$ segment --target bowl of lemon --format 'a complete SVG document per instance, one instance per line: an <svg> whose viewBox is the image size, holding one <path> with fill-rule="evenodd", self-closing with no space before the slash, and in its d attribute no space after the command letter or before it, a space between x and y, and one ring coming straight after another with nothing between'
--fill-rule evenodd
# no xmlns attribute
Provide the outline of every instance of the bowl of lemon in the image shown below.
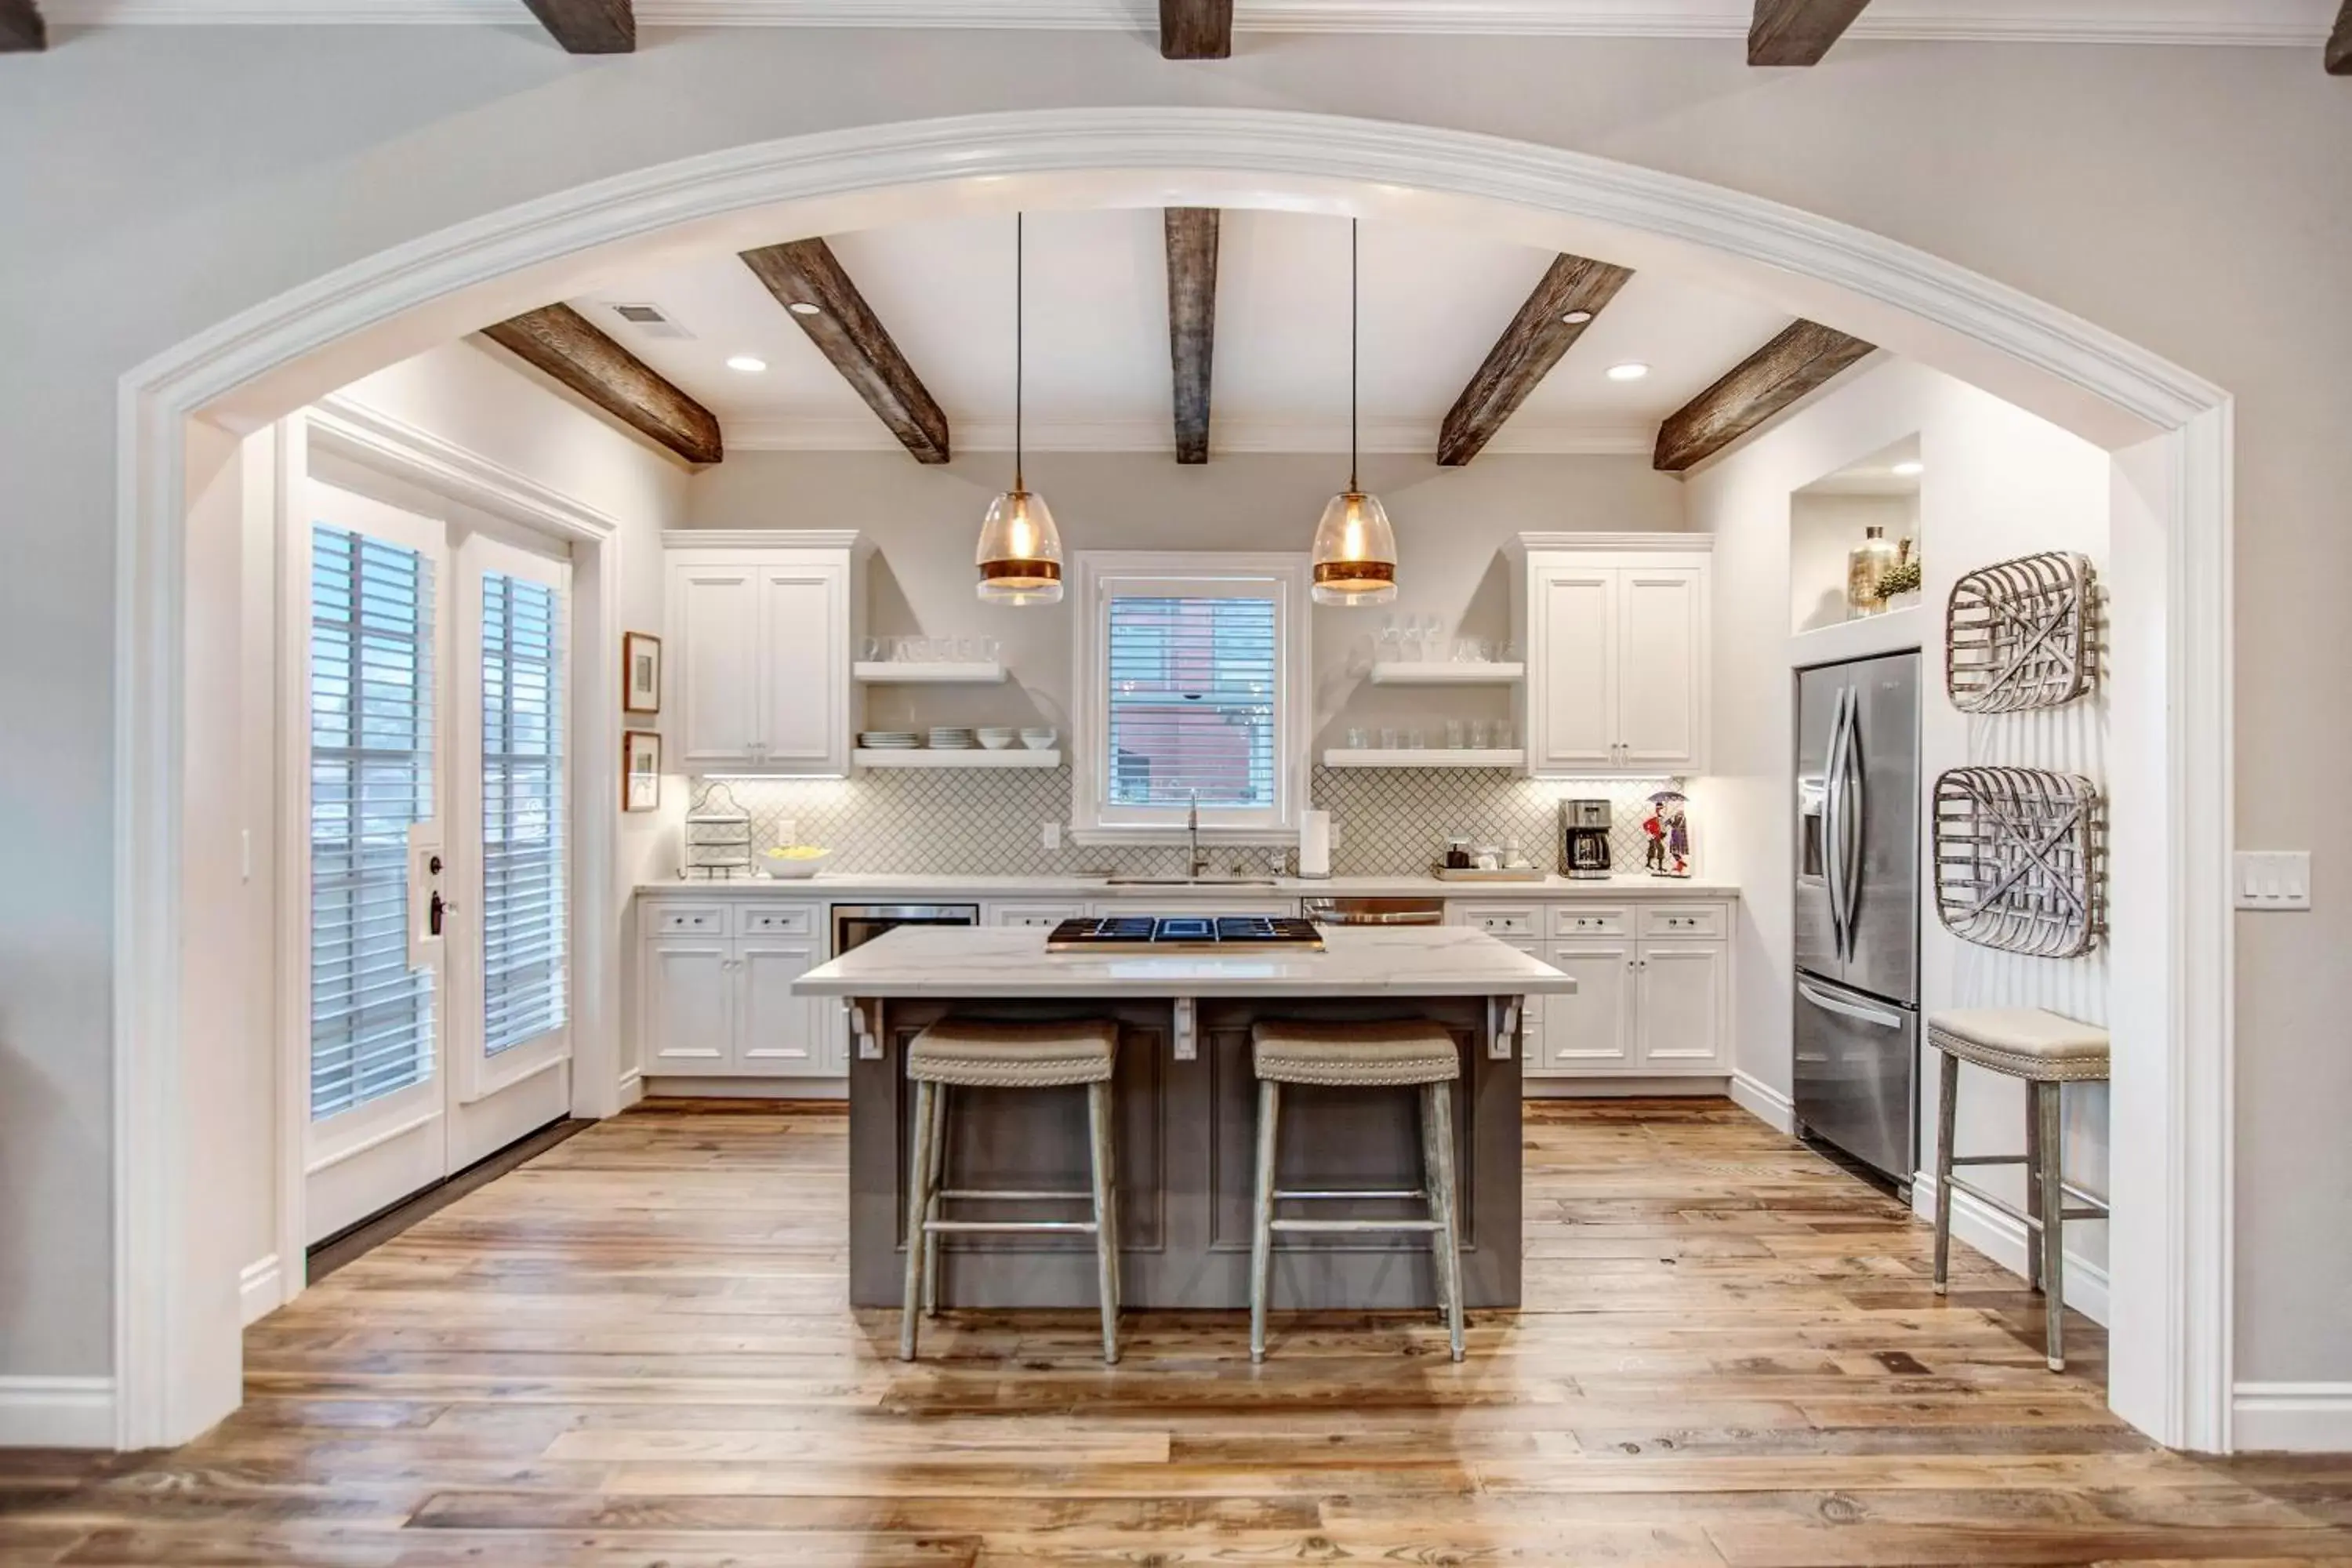
<svg viewBox="0 0 2352 1568"><path fill-rule="evenodd" d="M762 853L761 861L769 877L784 879L805 879L815 876L821 864L831 853L829 848L809 845L792 845L771 847Z"/></svg>

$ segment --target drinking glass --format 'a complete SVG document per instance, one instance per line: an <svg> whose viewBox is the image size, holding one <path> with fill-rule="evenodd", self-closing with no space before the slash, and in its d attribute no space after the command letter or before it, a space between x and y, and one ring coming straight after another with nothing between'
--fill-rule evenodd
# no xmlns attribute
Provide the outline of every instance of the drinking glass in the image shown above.
<svg viewBox="0 0 2352 1568"><path fill-rule="evenodd" d="M1463 750L1466 744L1465 725L1462 720L1448 720L1445 724L1445 747L1450 750Z"/></svg>
<svg viewBox="0 0 2352 1568"><path fill-rule="evenodd" d="M1494 724L1492 733L1494 749L1511 750L1515 744L1513 723L1509 721L1498 721Z"/></svg>
<svg viewBox="0 0 2352 1568"><path fill-rule="evenodd" d="M1381 626L1375 641L1375 659L1381 662L1394 662L1400 658L1404 635L1399 626L1397 615L1391 613L1383 615Z"/></svg>
<svg viewBox="0 0 2352 1568"><path fill-rule="evenodd" d="M1405 731L1405 750L1419 751L1426 749L1426 737L1424 731L1417 727Z"/></svg>
<svg viewBox="0 0 2352 1568"><path fill-rule="evenodd" d="M1001 638L995 634L983 635L980 639L981 658L992 662L997 661L1001 656Z"/></svg>
<svg viewBox="0 0 2352 1568"><path fill-rule="evenodd" d="M1347 731L1346 737L1347 745L1349 749L1358 750L1369 749L1370 738L1369 731L1363 728L1351 728Z"/></svg>
<svg viewBox="0 0 2352 1568"><path fill-rule="evenodd" d="M1401 731L1394 728L1383 728L1381 732L1381 745L1383 750L1393 751L1401 749Z"/></svg>
<svg viewBox="0 0 2352 1568"><path fill-rule="evenodd" d="M1432 614L1426 619L1423 635L1424 646L1423 658L1430 662L1438 662L1444 646L1444 623L1441 617Z"/></svg>
<svg viewBox="0 0 2352 1568"><path fill-rule="evenodd" d="M1473 721L1469 725L1467 743L1470 749L1483 751L1490 749L1490 731L1487 721Z"/></svg>
<svg viewBox="0 0 2352 1568"><path fill-rule="evenodd" d="M866 662L879 662L883 657L884 640L877 637L869 636L862 638L860 658Z"/></svg>

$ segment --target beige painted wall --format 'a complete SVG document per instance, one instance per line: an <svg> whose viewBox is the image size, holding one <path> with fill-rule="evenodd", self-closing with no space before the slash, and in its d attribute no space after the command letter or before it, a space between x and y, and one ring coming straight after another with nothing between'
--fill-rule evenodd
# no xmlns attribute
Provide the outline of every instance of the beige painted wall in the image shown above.
<svg viewBox="0 0 2352 1568"><path fill-rule="evenodd" d="M2352 1254L2325 1244L2352 1227L2352 1144L2340 1135L2352 1073L2339 1023L2352 1009L2352 906L2326 892L2352 847L2339 727L2312 721L2352 705L2352 621L2336 605L2352 564L2342 498L2352 491L2352 323L2339 279L2352 240L2352 98L2304 51L1847 43L1819 70L1757 73L1725 42L1252 37L1230 63L1176 68L1129 34L651 31L636 57L567 58L534 29L62 29L50 54L0 59L0 335L11 355L0 389L1 508L0 655L31 676L10 689L0 782L0 1373L103 1373L110 1365L109 1121L115 384L127 368L259 300L431 229L605 175L760 139L890 120L1058 104L1181 103L1271 106L1486 131L1631 162L1749 191L1904 240L2074 310L2199 372L2237 395L2239 829L2250 843L2316 850L2321 900L2310 916L2242 917L2239 959L2239 1374L2251 1379L2352 1379Z"/></svg>

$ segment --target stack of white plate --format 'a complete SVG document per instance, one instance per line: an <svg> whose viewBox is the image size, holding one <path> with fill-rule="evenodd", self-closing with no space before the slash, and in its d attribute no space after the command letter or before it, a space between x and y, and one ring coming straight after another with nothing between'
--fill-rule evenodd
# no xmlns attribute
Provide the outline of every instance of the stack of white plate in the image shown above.
<svg viewBox="0 0 2352 1568"><path fill-rule="evenodd" d="M929 748L936 750L973 750L975 743L974 731L971 727L932 727L929 732Z"/></svg>
<svg viewBox="0 0 2352 1568"><path fill-rule="evenodd" d="M1003 750L1012 746L1017 731L1012 727L979 727L974 732L982 747L990 750Z"/></svg>
<svg viewBox="0 0 2352 1568"><path fill-rule="evenodd" d="M920 749L920 738L913 731L866 731L859 733L858 743L861 748L874 750L903 750Z"/></svg>

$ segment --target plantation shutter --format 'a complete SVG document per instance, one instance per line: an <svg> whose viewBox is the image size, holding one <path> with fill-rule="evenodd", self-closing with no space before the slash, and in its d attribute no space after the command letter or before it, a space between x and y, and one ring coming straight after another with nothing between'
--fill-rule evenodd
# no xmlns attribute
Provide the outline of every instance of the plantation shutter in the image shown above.
<svg viewBox="0 0 2352 1568"><path fill-rule="evenodd" d="M322 1120L424 1080L433 1070L435 993L432 971L410 969L408 948L408 829L434 815L433 566L415 550L320 524L312 532L310 709L311 728L310 1100L312 1120Z"/></svg>
<svg viewBox="0 0 2352 1568"><path fill-rule="evenodd" d="M484 1051L490 1056L564 1026L568 1015L563 730L562 702L564 595L556 587L503 574L483 573L481 626L482 742L481 746Z"/></svg>
<svg viewBox="0 0 2352 1568"><path fill-rule="evenodd" d="M1276 697L1279 676L1276 605L1270 598L1115 595L1108 605L1108 801L1115 806L1187 806L1197 794L1200 805L1264 810L1277 805Z"/></svg>

